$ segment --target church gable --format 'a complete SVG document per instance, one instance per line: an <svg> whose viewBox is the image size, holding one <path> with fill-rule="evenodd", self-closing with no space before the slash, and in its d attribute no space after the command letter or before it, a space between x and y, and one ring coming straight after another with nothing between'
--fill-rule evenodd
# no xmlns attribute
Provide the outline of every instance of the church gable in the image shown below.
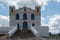
<svg viewBox="0 0 60 40"><path fill-rule="evenodd" d="M23 8L19 8L17 11L16 9L16 13L23 12L33 12L35 11L30 8L24 7Z"/></svg>

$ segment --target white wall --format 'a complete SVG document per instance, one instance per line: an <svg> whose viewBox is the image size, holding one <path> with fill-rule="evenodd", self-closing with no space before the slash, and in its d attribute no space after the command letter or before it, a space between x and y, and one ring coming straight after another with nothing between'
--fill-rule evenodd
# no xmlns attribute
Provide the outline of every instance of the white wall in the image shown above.
<svg viewBox="0 0 60 40"><path fill-rule="evenodd" d="M16 26L11 26L9 27L0 27L0 34L6 34Z"/></svg>
<svg viewBox="0 0 60 40"><path fill-rule="evenodd" d="M38 26L34 26L33 28L38 32L40 36L44 37L48 37L49 35L49 30L48 26L40 26L42 27Z"/></svg>

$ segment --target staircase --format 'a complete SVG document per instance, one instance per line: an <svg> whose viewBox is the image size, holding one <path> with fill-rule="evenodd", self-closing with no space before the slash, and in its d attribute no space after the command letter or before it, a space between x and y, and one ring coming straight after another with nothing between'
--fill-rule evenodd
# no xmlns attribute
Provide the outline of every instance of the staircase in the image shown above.
<svg viewBox="0 0 60 40"><path fill-rule="evenodd" d="M26 38L35 37L33 33L29 30L18 30L10 37L13 38Z"/></svg>

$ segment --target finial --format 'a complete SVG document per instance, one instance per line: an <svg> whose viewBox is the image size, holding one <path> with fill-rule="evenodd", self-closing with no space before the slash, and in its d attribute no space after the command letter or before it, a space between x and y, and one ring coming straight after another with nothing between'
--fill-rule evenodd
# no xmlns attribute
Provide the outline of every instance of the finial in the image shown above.
<svg viewBox="0 0 60 40"><path fill-rule="evenodd" d="M26 7L25 3L24 6L25 7Z"/></svg>

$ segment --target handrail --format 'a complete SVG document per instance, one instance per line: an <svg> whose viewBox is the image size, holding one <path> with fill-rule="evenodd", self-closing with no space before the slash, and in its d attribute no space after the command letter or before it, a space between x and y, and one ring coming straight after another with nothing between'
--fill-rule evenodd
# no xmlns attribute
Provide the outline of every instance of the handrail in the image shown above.
<svg viewBox="0 0 60 40"><path fill-rule="evenodd" d="M16 27L14 28L10 31L7 33L11 33Z"/></svg>
<svg viewBox="0 0 60 40"><path fill-rule="evenodd" d="M9 36L11 36L16 32L17 28L18 27L14 27L13 29L8 32Z"/></svg>
<svg viewBox="0 0 60 40"><path fill-rule="evenodd" d="M31 28L35 33L39 33L34 29L31 25Z"/></svg>
<svg viewBox="0 0 60 40"><path fill-rule="evenodd" d="M38 36L40 36L38 32L35 28L31 26L31 28L30 28L34 35L38 38L40 37Z"/></svg>

